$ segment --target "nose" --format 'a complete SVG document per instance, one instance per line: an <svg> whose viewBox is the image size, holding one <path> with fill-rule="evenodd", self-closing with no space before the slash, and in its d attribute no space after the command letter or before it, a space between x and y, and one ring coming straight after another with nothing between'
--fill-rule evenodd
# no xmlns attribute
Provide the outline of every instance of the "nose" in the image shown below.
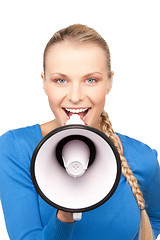
<svg viewBox="0 0 160 240"><path fill-rule="evenodd" d="M75 104L83 100L84 98L84 92L82 86L79 85L81 84L74 84L70 87L68 96L69 100L70 101Z"/></svg>

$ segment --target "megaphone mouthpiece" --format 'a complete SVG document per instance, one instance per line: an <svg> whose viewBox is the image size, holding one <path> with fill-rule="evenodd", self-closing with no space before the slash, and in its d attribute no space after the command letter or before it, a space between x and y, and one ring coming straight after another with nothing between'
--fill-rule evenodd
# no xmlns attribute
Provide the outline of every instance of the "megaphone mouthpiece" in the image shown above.
<svg viewBox="0 0 160 240"><path fill-rule="evenodd" d="M70 119L66 121L65 125L74 124L78 124L87 125L84 121L79 114L71 114L69 118Z"/></svg>

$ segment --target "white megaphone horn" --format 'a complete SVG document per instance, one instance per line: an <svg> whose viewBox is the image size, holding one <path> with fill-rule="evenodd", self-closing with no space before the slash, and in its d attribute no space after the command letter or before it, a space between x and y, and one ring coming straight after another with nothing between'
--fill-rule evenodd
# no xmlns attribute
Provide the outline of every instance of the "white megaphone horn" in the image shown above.
<svg viewBox="0 0 160 240"><path fill-rule="evenodd" d="M70 212L72 212L74 220L81 220L81 213L87 211L94 209L105 203L113 194L118 186L121 174L121 164L118 152L111 140L102 132L92 127L86 125L82 120L78 114L73 114L69 121L63 126L55 129L46 135L39 143L34 151L31 161L31 177L36 190L41 197L49 204L59 210Z"/></svg>

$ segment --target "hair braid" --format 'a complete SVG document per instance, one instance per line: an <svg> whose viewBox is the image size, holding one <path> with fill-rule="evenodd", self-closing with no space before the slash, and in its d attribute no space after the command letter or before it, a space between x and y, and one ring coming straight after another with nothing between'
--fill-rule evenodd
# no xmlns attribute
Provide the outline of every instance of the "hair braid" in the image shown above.
<svg viewBox="0 0 160 240"><path fill-rule="evenodd" d="M114 144L116 146L117 150L119 153L121 161L122 173L125 177L131 188L134 196L137 202L139 209L144 211L141 211L141 222L140 229L139 240L152 240L153 238L152 230L148 216L145 210L145 203L142 192L141 191L138 184L137 180L129 166L126 159L123 155L123 150L118 140L118 138L113 129L112 126L111 122L108 115L104 110L101 114L100 119L100 125L101 129L110 139Z"/></svg>

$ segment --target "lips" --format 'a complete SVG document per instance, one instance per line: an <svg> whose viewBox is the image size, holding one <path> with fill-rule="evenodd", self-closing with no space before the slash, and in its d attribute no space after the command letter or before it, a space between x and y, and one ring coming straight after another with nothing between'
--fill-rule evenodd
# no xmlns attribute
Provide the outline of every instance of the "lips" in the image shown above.
<svg viewBox="0 0 160 240"><path fill-rule="evenodd" d="M88 113L91 108L90 107L88 108L62 108L69 119L72 114L78 114L84 121Z"/></svg>

